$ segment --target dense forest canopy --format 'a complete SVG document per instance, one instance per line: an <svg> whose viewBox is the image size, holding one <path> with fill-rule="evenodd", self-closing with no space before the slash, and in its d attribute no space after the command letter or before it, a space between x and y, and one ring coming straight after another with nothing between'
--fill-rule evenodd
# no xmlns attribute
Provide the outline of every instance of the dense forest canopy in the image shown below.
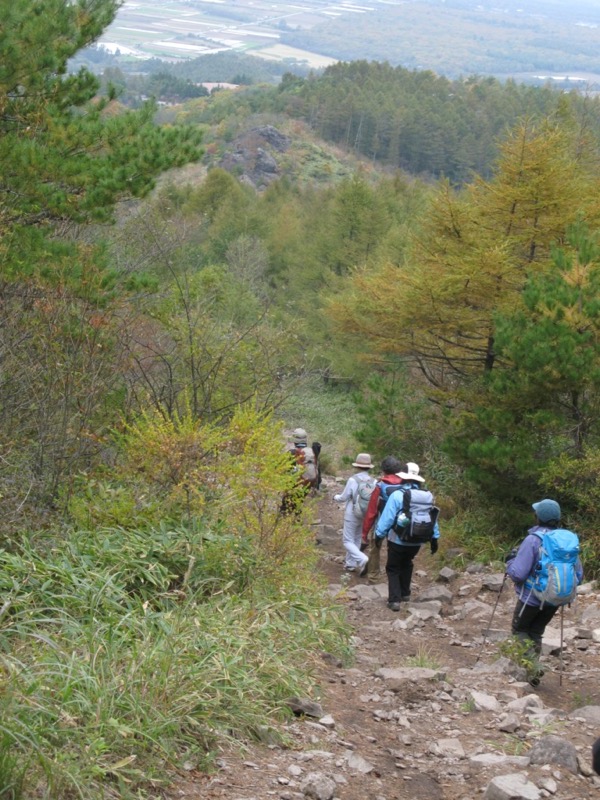
<svg viewBox="0 0 600 800"><path fill-rule="evenodd" d="M445 176L454 181L468 181L474 174L487 175L496 152L496 141L523 116L549 116L559 111L562 94L549 88L535 89L509 81L502 83L492 78L472 78L451 81L427 71L412 71L375 62L360 61L328 67L322 76L301 83L296 79L282 83L281 92L284 99L289 98L289 113L301 116L308 121L321 136L385 164L415 173ZM597 105L573 93L572 104L579 114L587 116L597 135L600 128Z"/></svg>

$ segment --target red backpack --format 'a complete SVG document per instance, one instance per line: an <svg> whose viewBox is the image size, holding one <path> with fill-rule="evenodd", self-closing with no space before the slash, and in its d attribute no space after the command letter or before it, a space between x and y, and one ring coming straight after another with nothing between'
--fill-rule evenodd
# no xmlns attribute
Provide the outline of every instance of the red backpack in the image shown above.
<svg viewBox="0 0 600 800"><path fill-rule="evenodd" d="M303 481L311 486L316 486L318 478L317 458L312 448L308 446L296 446L291 452L295 457L298 467L299 473L301 469L301 477Z"/></svg>

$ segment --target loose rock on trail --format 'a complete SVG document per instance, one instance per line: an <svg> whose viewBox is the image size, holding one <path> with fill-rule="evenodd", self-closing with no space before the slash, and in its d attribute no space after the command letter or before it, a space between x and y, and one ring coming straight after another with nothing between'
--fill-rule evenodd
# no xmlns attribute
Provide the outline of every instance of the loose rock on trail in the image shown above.
<svg viewBox="0 0 600 800"><path fill-rule="evenodd" d="M400 613L388 610L385 572L375 586L343 572L342 509L331 499L338 487L333 479L325 479L318 501L320 520L315 527L322 554L321 567L329 581L329 592L345 606L354 631L357 658L349 668L324 653L320 697L296 699L310 704L286 726L294 747L286 750L275 744L258 744L243 756L223 754L218 774L178 785L168 796L212 800L305 800L471 800L480 796L489 800L535 800L546 797L574 800L599 797L600 779L591 770L591 746L600 734L600 594L593 584L583 584L576 603L564 613L564 649L560 659L560 616L556 617L544 636L543 659L546 674L537 690L525 683L522 671L498 653L498 642L508 636L515 597L509 582L499 596L503 576L475 563L463 570L444 563L443 524L440 551L433 557L423 547L415 562L412 601L401 605ZM488 626L497 600L492 629Z"/></svg>

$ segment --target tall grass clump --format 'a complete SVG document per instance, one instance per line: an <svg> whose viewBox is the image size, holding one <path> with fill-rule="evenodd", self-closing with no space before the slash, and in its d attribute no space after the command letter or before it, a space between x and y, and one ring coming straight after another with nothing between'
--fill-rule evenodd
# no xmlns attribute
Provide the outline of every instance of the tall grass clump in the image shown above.
<svg viewBox="0 0 600 800"><path fill-rule="evenodd" d="M339 608L330 605L313 573L316 557L312 534L302 517L282 518L278 510L281 490L294 484L290 471L280 471L281 439L269 420L242 411L221 433L210 429L210 446L178 472L151 465L152 437L184 458L188 444L202 445L203 426L162 427L159 436L150 417L125 435L123 486L132 494L153 498L144 527L108 526L24 534L13 551L0 551L0 590L5 601L0 618L0 715L0 780L6 796L15 800L38 795L50 798L149 797L184 766L208 770L215 754L225 745L242 747L265 727L278 727L288 714L286 697L317 691L316 663L321 650L346 655L348 632ZM192 468L206 490L178 491L178 482L189 481ZM136 449L136 436L151 440L146 452ZM150 520L158 501L166 518Z"/></svg>

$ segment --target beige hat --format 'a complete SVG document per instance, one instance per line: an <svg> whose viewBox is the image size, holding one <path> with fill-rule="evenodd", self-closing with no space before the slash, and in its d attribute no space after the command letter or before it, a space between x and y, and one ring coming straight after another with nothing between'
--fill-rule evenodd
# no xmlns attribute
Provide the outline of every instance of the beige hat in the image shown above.
<svg viewBox="0 0 600 800"><path fill-rule="evenodd" d="M412 481L425 482L425 480L419 473L419 467L416 463L412 462L408 462L406 465L406 470L396 473L398 477L403 479Z"/></svg>
<svg viewBox="0 0 600 800"><path fill-rule="evenodd" d="M292 433L294 443L301 442L307 442L307 435L306 431L302 428L296 428Z"/></svg>
<svg viewBox="0 0 600 800"><path fill-rule="evenodd" d="M355 462L352 462L352 466L364 469L371 469L374 465L372 464L370 454L366 453L359 453L356 458Z"/></svg>

